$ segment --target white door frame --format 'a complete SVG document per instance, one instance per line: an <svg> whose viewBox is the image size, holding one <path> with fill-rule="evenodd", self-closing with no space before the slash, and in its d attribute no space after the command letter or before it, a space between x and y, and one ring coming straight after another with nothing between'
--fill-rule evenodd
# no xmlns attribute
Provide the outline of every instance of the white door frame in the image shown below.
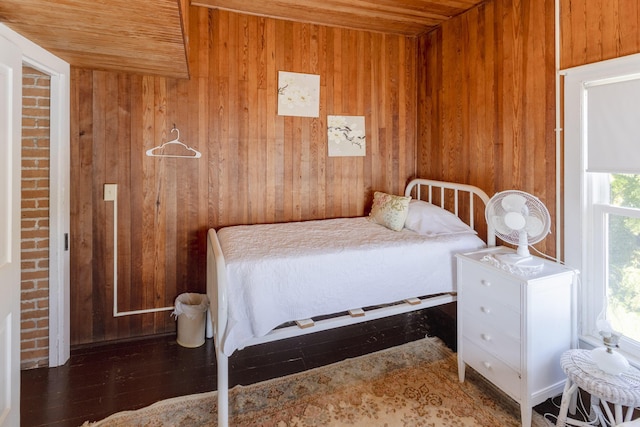
<svg viewBox="0 0 640 427"><path fill-rule="evenodd" d="M0 34L17 46L22 51L23 62L51 76L50 141L50 238L49 254L50 258L49 271L49 367L59 366L65 363L70 355L70 266L68 245L70 228L70 73L69 64L0 23Z"/></svg>
<svg viewBox="0 0 640 427"><path fill-rule="evenodd" d="M20 50L12 43L0 36L0 134L2 153L0 161L0 292L3 296L0 300L0 426L17 426L20 422L20 249L20 199L21 121L22 67Z"/></svg>

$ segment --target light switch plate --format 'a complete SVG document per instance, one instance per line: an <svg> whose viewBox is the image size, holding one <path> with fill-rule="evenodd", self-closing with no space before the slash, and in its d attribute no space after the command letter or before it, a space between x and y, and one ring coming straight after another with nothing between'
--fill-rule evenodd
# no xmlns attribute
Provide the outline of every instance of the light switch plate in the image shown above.
<svg viewBox="0 0 640 427"><path fill-rule="evenodd" d="M117 196L117 184L104 184L104 201L115 201Z"/></svg>

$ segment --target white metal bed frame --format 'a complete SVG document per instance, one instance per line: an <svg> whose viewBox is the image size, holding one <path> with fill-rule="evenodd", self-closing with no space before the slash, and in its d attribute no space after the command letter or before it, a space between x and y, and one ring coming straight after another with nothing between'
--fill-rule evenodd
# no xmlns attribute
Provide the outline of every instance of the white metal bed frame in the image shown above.
<svg viewBox="0 0 640 427"><path fill-rule="evenodd" d="M209 229L207 242L207 292L210 302L210 316L212 323L215 344L217 364L218 416L218 426L227 427L229 415L228 400L228 356L224 354L220 340L227 326L228 307L226 266L224 257L215 229ZM452 293L416 298L411 301L373 308L365 311L365 315L356 316L344 315L315 321L313 327L305 328L294 325L275 329L264 336L253 339L247 346L260 344L317 332L432 307L456 301L456 295ZM424 179L414 179L406 187L404 195L434 203L434 189L439 189L438 204L459 216L459 202L466 193L468 197L468 218L465 222L474 228L475 204L475 196L485 205L489 201L489 197L483 190L471 185ZM487 223L487 247L495 246L495 234L493 228ZM453 207L444 204L447 199L451 200L452 195Z"/></svg>

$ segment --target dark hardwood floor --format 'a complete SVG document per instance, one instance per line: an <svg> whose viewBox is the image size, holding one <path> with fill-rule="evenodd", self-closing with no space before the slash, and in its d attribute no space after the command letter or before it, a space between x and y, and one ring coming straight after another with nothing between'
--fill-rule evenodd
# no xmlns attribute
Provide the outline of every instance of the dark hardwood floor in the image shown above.
<svg viewBox="0 0 640 427"><path fill-rule="evenodd" d="M175 341L175 334L133 340L73 348L70 359L64 366L53 368L38 368L21 372L21 424L26 427L39 426L80 426L85 421L96 421L118 411L141 408L159 400L178 396L215 390L216 386L215 352L212 340L208 339L203 346L193 349L181 347ZM453 316L455 305L451 304L390 318L378 320L248 348L234 353L230 360L230 388L239 383L245 385L309 369L391 347L431 335L437 335L455 351L456 328Z"/></svg>

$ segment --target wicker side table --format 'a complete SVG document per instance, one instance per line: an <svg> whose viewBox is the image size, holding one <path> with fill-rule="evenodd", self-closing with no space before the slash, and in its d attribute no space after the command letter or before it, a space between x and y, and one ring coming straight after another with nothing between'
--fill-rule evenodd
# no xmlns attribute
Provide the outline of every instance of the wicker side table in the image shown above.
<svg viewBox="0 0 640 427"><path fill-rule="evenodd" d="M591 357L589 350L567 350L561 357L561 366L567 377L558 418L556 426L588 426L593 425L584 422L566 418L569 406L578 388L580 388L591 395L591 419L597 418L601 425L607 425L616 426L626 421L630 421L635 408L640 406L640 371L632 367L618 375L611 375L601 371ZM628 408L625 414L624 407Z"/></svg>

